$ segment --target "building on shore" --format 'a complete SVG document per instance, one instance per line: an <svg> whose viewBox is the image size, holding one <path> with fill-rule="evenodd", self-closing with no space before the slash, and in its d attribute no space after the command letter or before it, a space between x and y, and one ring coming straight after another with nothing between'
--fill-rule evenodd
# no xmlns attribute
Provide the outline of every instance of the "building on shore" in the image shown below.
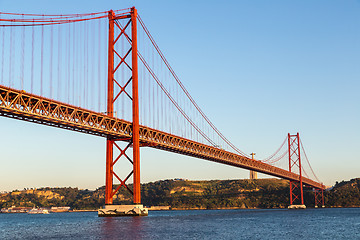
<svg viewBox="0 0 360 240"><path fill-rule="evenodd" d="M250 170L250 179L257 179L257 172L252 170ZM254 153L249 154L252 156L252 160L255 160L254 156L257 154Z"/></svg>
<svg viewBox="0 0 360 240"><path fill-rule="evenodd" d="M51 207L50 212L69 212L70 211L70 207Z"/></svg>
<svg viewBox="0 0 360 240"><path fill-rule="evenodd" d="M1 213L26 213L32 209L32 207L17 207L13 206L9 208L3 208L1 209Z"/></svg>
<svg viewBox="0 0 360 240"><path fill-rule="evenodd" d="M257 179L257 172L256 171L250 170L250 179Z"/></svg>
<svg viewBox="0 0 360 240"><path fill-rule="evenodd" d="M34 209L38 209L38 208L28 207L17 207L13 206L9 208L2 208L0 211L0 213L27 213ZM39 208L41 210L46 210L49 212L55 213L60 212L68 212L71 210L70 207L53 207L49 208Z"/></svg>

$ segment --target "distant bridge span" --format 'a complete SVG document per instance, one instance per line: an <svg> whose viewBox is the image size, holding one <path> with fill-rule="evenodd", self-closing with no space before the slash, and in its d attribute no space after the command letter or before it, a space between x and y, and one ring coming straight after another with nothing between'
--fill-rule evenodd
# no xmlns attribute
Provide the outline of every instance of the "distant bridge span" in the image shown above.
<svg viewBox="0 0 360 240"><path fill-rule="evenodd" d="M2 116L70 130L103 137L109 137L117 141L131 142L132 136L132 123L127 121L77 107L57 101L3 86L0 86L0 116ZM293 181L300 181L300 175L259 161L255 160L218 148L200 143L194 141L140 125L140 146L146 146L193 157L255 171ZM320 189L325 189L324 185L302 176L302 182L308 186Z"/></svg>

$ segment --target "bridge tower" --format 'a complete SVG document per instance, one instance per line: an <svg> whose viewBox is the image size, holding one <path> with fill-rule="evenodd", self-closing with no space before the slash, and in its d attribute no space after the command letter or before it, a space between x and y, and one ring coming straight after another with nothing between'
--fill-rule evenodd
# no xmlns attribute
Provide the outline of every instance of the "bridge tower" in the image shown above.
<svg viewBox="0 0 360 240"><path fill-rule="evenodd" d="M112 10L108 13L109 23L108 52L108 79L107 102L107 115L114 118L114 104L118 99L121 94L125 94L132 101L132 137L127 139L115 139L107 136L106 145L106 169L105 192L105 205L104 209L98 209L99 216L112 216L135 215L147 215L147 210L141 205L140 182L140 151L139 128L139 106L138 83L137 29L137 10L133 7L130 12L130 14L117 16ZM113 205L113 197L118 192L121 187L125 187L133 196L133 201L134 205ZM114 170L114 164L120 159L126 159L132 163L133 169L123 181ZM115 73L121 65L125 66L131 73L129 78L125 85L121 86L119 81L115 78ZM116 49L116 45L120 37L125 37L131 46L123 57ZM133 175L133 191L128 187L126 181ZM127 147L121 148L116 142L118 141L128 141ZM121 183L114 191L113 186L113 181L114 177ZM132 88L132 95L130 96L126 87L131 84ZM118 21L122 19L128 20L123 27ZM115 83L120 88L119 92L114 93L114 87ZM114 156L114 148L118 149L120 153L117 157ZM126 152L132 148L132 160ZM131 34L127 34L126 30L130 28ZM131 65L127 62L131 55ZM117 31L116 39L114 35ZM116 66L114 63L116 59Z"/></svg>
<svg viewBox="0 0 360 240"><path fill-rule="evenodd" d="M257 179L257 172L252 170L250 170L250 179L252 180L253 179ZM249 154L252 156L252 160L254 160L254 155L257 155L254 153Z"/></svg>
<svg viewBox="0 0 360 240"><path fill-rule="evenodd" d="M323 207L325 207L324 203L324 199L323 188L319 189L315 188L314 190L315 204L315 208L317 208L320 204Z"/></svg>
<svg viewBox="0 0 360 240"><path fill-rule="evenodd" d="M290 204L289 208L307 208L304 204L303 193L302 170L301 160L300 149L300 143L299 132L295 135L290 135L290 132L288 135L288 141L289 163L289 171L291 172L295 170L294 168L298 167L299 171L299 179L298 181L294 181L290 180Z"/></svg>

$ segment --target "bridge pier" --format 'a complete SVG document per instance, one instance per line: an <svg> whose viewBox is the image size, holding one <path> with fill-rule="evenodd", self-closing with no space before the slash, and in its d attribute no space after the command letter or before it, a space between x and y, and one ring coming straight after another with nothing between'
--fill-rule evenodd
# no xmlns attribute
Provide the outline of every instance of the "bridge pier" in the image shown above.
<svg viewBox="0 0 360 240"><path fill-rule="evenodd" d="M148 209L144 207L140 204L135 204L133 205L106 205L102 208L98 210L98 216L101 217L112 217L131 216L147 216L148 214Z"/></svg>
<svg viewBox="0 0 360 240"><path fill-rule="evenodd" d="M288 209L306 209L306 205L290 205L289 204Z"/></svg>

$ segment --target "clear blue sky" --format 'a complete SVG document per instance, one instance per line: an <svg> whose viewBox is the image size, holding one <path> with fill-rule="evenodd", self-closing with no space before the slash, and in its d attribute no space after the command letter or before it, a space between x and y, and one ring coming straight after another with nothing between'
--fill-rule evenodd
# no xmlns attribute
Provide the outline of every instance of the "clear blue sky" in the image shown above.
<svg viewBox="0 0 360 240"><path fill-rule="evenodd" d="M0 11L7 12L56 14L96 12L135 6L173 68L196 101L217 127L238 147L246 153L256 152L259 158L266 157L276 150L288 133L300 132L307 154L315 172L326 185L332 185L337 181L360 177L360 158L358 152L360 144L360 0L288 1L284 0L224 1L55 1L0 1ZM68 186L93 189L104 184L105 172L105 139L5 118L0 118L0 191L45 186ZM205 161L150 149L141 149L141 181L146 182L172 178L205 179L235 179L248 177L248 171Z"/></svg>

